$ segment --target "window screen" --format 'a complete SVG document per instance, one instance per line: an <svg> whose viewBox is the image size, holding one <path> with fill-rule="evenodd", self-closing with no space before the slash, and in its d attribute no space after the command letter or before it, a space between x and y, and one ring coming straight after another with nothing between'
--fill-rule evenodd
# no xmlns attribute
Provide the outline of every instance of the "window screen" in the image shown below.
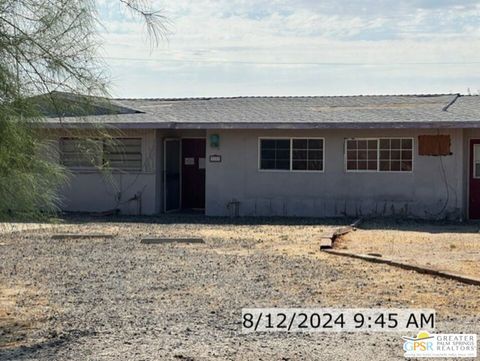
<svg viewBox="0 0 480 361"><path fill-rule="evenodd" d="M260 168L267 170L290 170L290 139L260 139Z"/></svg>
<svg viewBox="0 0 480 361"><path fill-rule="evenodd" d="M138 171L142 170L142 161L141 138L118 138L111 141L106 141L104 145L104 163L106 167L116 169Z"/></svg>
<svg viewBox="0 0 480 361"><path fill-rule="evenodd" d="M62 138L60 141L61 161L64 166L71 168L88 168L105 167L115 169L133 171L142 171L142 138L120 138L109 140L69 138Z"/></svg>
<svg viewBox="0 0 480 361"><path fill-rule="evenodd" d="M102 164L102 141L93 139L92 140L73 138L62 138L60 141L60 154L61 162L64 166L72 168L89 168L100 167Z"/></svg>
<svg viewBox="0 0 480 361"><path fill-rule="evenodd" d="M319 171L323 170L323 139L292 139L292 170L312 170Z"/></svg>

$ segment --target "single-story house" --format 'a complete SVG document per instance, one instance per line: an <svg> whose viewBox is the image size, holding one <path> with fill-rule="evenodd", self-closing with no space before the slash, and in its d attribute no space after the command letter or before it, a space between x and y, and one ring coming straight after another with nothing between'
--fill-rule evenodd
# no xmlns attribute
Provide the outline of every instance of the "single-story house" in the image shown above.
<svg viewBox="0 0 480 361"><path fill-rule="evenodd" d="M434 95L272 97L189 98L183 99L114 99L113 111L103 112L99 108L82 117L67 114L51 116L45 125L59 148L59 161L72 170L71 182L62 190L65 211L98 212L119 209L122 213L151 215L166 212L197 209L210 216L311 216L320 217L377 215L428 218L480 219L480 96ZM117 129L118 147L98 139L95 157L99 165L107 161L113 171L106 173L85 160L85 152L78 151L77 143L83 141L71 135L99 125Z"/></svg>

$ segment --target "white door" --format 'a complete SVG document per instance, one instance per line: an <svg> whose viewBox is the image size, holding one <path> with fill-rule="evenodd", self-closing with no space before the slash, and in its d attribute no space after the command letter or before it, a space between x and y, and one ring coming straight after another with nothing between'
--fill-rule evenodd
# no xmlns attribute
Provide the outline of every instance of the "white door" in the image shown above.
<svg viewBox="0 0 480 361"><path fill-rule="evenodd" d="M180 139L164 139L164 175L163 179L164 185L164 212L170 212L179 210L181 206L181 143Z"/></svg>

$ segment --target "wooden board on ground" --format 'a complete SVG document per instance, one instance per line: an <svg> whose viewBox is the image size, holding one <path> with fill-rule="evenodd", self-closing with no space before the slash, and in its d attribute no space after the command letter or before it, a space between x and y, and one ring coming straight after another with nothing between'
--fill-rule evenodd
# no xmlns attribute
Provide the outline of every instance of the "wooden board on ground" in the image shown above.
<svg viewBox="0 0 480 361"><path fill-rule="evenodd" d="M480 279L473 277L465 275L452 273L450 272L429 267L412 264L402 261L398 261L386 258L381 258L377 256L374 256L362 254L358 254L349 252L330 249L326 249L325 252L330 254L342 256L359 259L370 262L377 263L381 263L404 269L419 272L417 273L427 274L444 278L455 280L466 284L480 286Z"/></svg>
<svg viewBox="0 0 480 361"><path fill-rule="evenodd" d="M114 237L114 235L112 234L55 234L51 236L51 239L59 240L74 239L84 239L101 238L110 239Z"/></svg>
<svg viewBox="0 0 480 361"><path fill-rule="evenodd" d="M179 243L196 244L201 243L205 243L203 239L199 238L146 238L141 240L142 245L143 244L162 244Z"/></svg>
<svg viewBox="0 0 480 361"><path fill-rule="evenodd" d="M332 247L332 243L333 243L331 238L326 237L322 237L320 241L320 249L331 249Z"/></svg>

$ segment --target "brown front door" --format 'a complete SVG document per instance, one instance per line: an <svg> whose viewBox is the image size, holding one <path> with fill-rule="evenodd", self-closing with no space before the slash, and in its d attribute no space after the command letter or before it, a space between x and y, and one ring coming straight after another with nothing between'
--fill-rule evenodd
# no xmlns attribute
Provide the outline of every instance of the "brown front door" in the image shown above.
<svg viewBox="0 0 480 361"><path fill-rule="evenodd" d="M474 139L470 141L470 171L469 204L469 219L480 219L480 139Z"/></svg>
<svg viewBox="0 0 480 361"><path fill-rule="evenodd" d="M205 209L205 165L206 143L205 139L192 138L182 139L182 209Z"/></svg>

